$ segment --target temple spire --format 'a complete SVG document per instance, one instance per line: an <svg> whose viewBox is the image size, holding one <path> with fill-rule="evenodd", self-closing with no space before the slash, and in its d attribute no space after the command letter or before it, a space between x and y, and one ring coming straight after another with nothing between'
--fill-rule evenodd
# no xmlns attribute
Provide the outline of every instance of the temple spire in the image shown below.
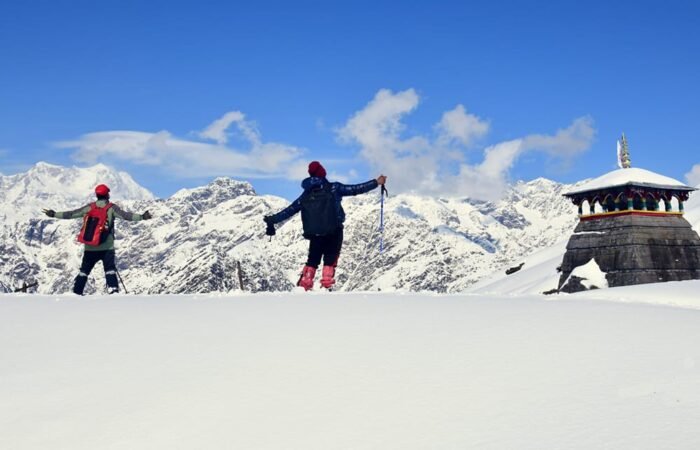
<svg viewBox="0 0 700 450"><path fill-rule="evenodd" d="M618 166L621 168L631 168L631 161L627 141L623 131L620 141L619 139L617 142L617 146Z"/></svg>

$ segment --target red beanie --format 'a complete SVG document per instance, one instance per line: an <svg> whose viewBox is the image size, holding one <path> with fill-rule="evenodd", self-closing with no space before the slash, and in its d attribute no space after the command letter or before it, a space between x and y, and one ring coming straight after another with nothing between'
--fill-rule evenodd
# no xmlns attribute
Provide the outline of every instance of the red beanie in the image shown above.
<svg viewBox="0 0 700 450"><path fill-rule="evenodd" d="M326 177L326 171L324 167L317 161L313 161L309 164L308 169L309 176L322 178Z"/></svg>
<svg viewBox="0 0 700 450"><path fill-rule="evenodd" d="M110 190L106 185L102 184L99 184L95 189L95 194L99 196L105 196L109 195Z"/></svg>

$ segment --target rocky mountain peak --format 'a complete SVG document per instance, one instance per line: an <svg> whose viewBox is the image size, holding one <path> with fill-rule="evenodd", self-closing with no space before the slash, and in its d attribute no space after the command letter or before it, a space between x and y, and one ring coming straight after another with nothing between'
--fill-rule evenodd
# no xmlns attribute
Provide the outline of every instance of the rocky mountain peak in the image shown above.
<svg viewBox="0 0 700 450"><path fill-rule="evenodd" d="M257 195L251 184L247 182L235 180L227 177L218 177L207 185L191 189L183 189L174 194L171 198L176 201L191 203L195 208L200 210L212 208L226 201L242 196L255 196Z"/></svg>

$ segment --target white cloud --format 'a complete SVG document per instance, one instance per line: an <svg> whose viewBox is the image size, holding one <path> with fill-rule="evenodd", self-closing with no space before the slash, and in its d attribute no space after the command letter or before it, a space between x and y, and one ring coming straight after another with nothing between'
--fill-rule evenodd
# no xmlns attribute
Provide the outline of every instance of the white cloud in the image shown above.
<svg viewBox="0 0 700 450"><path fill-rule="evenodd" d="M442 120L435 126L440 135L439 139L445 143L455 140L459 141L463 146L469 146L473 144L475 140L485 136L488 132L490 127L489 123L472 114L467 114L463 105L459 104L453 110L443 113Z"/></svg>
<svg viewBox="0 0 700 450"><path fill-rule="evenodd" d="M395 94L389 90L383 89L378 92L365 108L354 114L342 128L337 131L342 142L350 143L355 142L361 144L360 156L364 159L376 170L388 170L401 175L393 179L392 184L399 192L422 187L414 185L414 180L420 181L425 189L432 184L429 174L438 172L434 159L429 155L430 143L424 137L417 137L402 139L401 135L406 126L401 122L401 118L418 107L419 97L412 88Z"/></svg>
<svg viewBox="0 0 700 450"><path fill-rule="evenodd" d="M154 133L134 131L105 131L86 134L75 140L59 142L55 144L58 148L74 149L73 158L80 162L92 164L104 159L130 162L135 164L156 166L165 170L178 177L194 177L224 175L249 178L273 177L298 178L299 169L304 163L299 159L305 151L297 147L277 142L264 142L253 124L244 120L244 115L236 110L221 117L198 135L215 140L216 144L178 138L165 131ZM245 149L234 148L224 145L228 139L226 131L234 122L248 145Z"/></svg>
<svg viewBox="0 0 700 450"><path fill-rule="evenodd" d="M226 144L228 141L228 136L226 132L233 122L238 125L239 129L245 126L245 115L239 111L230 111L223 116L212 123L198 134L201 138L213 140L219 144Z"/></svg>
<svg viewBox="0 0 700 450"><path fill-rule="evenodd" d="M441 189L442 193L450 195L464 195L474 198L489 200L497 200L506 188L508 183L508 174L518 156L523 150L523 141L519 139L500 143L489 147L484 150L484 158L482 162L474 165L462 164L457 175L448 175L444 177Z"/></svg>
<svg viewBox="0 0 700 450"><path fill-rule="evenodd" d="M338 133L341 139L346 142L357 141L361 146L361 155L371 162L381 163L385 157L392 157L395 152L404 153L418 153L427 142L411 139L401 140L400 135L405 128L401 121L402 117L416 108L420 99L413 89L408 90L394 94L390 90L384 89L378 92L373 100L363 109L355 114Z"/></svg>
<svg viewBox="0 0 700 450"><path fill-rule="evenodd" d="M536 150L545 152L552 156L568 159L588 150L596 132L594 127L592 118L587 116L575 119L569 127L559 130L553 135L530 135L525 138L523 144L525 150Z"/></svg>
<svg viewBox="0 0 700 450"><path fill-rule="evenodd" d="M687 182L689 186L696 187L700 187L700 164L696 164L691 168L690 172L686 173L685 176Z"/></svg>
<svg viewBox="0 0 700 450"><path fill-rule="evenodd" d="M560 160L567 161L589 148L595 134L592 120L587 117L575 119L569 127L559 130L553 135L535 134L489 146L483 150L483 158L480 163L472 164L465 163L467 149L478 139L486 135L489 129L489 123L472 114L468 114L462 105L457 105L453 110L445 112L434 128L436 136L402 136L406 128L402 120L417 108L420 98L413 89L395 93L385 89L379 91L366 107L355 113L337 133L342 142L359 144L361 157L377 172L382 171L389 176L393 190L400 192L414 191L422 194L467 196L492 200L500 197L507 184L510 170L520 155L529 151L540 151Z"/></svg>
<svg viewBox="0 0 700 450"><path fill-rule="evenodd" d="M470 112L460 104L442 114L430 133L409 135L404 119L418 108L421 99L414 89L397 92L382 88L366 106L352 115L344 125L336 131L340 142L359 145L359 153L335 164L344 165L359 158L369 164L375 175L381 172L388 174L393 192L416 192L428 195L451 195L490 199L498 199L507 185L511 168L524 152L541 152L565 163L588 149L595 135L593 123L589 117L578 118L565 128L558 130L552 135L534 134L488 146L482 150L482 160L475 163L465 162L473 159L474 144L488 134L490 123ZM74 150L73 158L80 162L92 164L104 160L114 162L121 161L157 167L179 177L203 177L224 175L247 179L260 178L281 178L298 179L307 176L307 160L302 160L304 150L295 146L277 142L266 142L254 122L248 120L242 111L230 111L190 138L179 138L164 130L156 133L136 131L104 131L85 134L74 140L55 143L56 147ZM333 172L330 166L330 178L341 180L357 179L356 172L345 175ZM240 146L228 143L232 132L240 137ZM696 166L688 177L700 171ZM331 161L325 160L326 165L333 165Z"/></svg>

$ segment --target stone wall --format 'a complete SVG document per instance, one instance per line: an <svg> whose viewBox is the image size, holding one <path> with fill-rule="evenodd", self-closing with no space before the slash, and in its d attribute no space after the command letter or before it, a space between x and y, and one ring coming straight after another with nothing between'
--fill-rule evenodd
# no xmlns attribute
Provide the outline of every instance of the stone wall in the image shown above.
<svg viewBox="0 0 700 450"><path fill-rule="evenodd" d="M567 291L566 287L562 286L574 268L587 263L593 257L605 274L609 287L668 281L700 279L700 238L687 221L681 216L656 216L624 215L585 221L579 223L569 241L561 267L560 289Z"/></svg>

